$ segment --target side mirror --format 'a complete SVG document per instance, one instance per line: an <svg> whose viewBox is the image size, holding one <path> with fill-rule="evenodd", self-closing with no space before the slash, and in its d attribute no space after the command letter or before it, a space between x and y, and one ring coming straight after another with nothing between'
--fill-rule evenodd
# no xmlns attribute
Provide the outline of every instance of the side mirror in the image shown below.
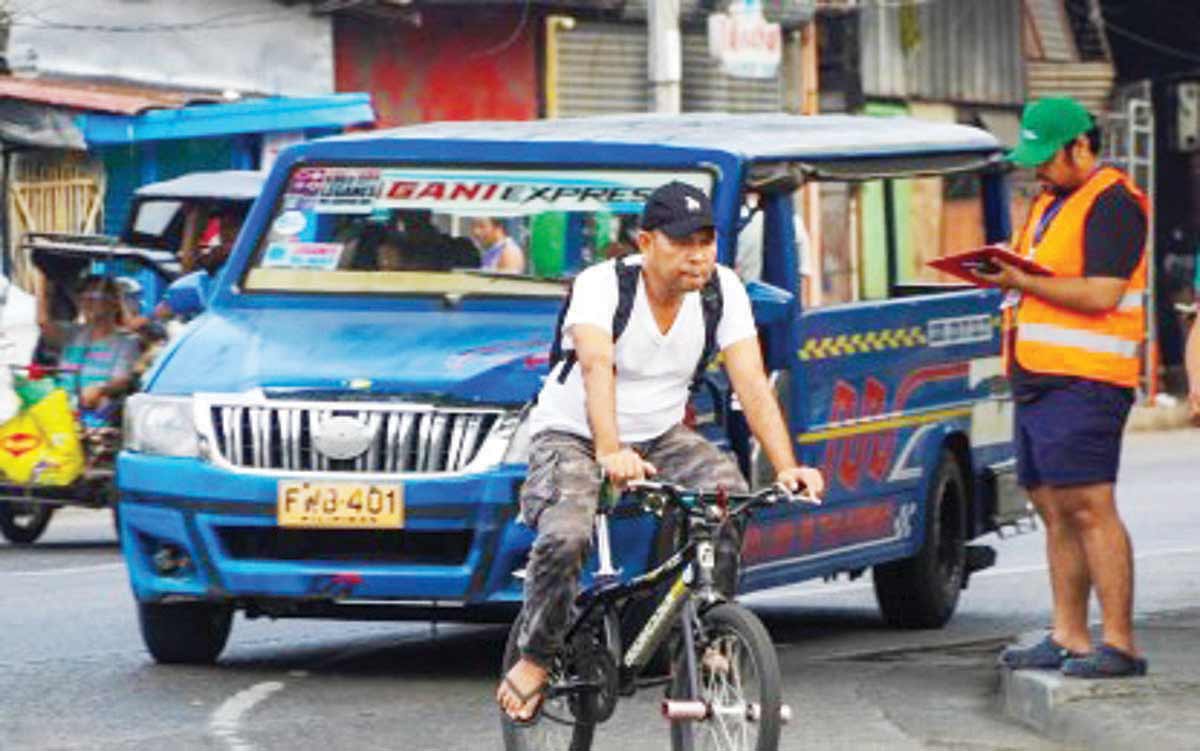
<svg viewBox="0 0 1200 751"><path fill-rule="evenodd" d="M786 290L764 282L753 280L745 283L746 291L751 303L752 312L757 325L762 326L767 326L787 319L794 309L794 295Z"/></svg>
<svg viewBox="0 0 1200 751"><path fill-rule="evenodd" d="M165 301L175 314L186 317L193 316L204 311L211 289L212 279L206 271L198 270L183 276L173 282L167 289L164 296Z"/></svg>

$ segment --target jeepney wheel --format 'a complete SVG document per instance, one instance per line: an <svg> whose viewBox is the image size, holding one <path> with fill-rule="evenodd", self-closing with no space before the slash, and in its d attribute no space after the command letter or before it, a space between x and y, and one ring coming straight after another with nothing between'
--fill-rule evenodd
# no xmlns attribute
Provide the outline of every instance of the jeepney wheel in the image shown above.
<svg viewBox="0 0 1200 751"><path fill-rule="evenodd" d="M11 543L24 545L34 543L44 532L56 508L55 506L40 504L0 501L0 533Z"/></svg>
<svg viewBox="0 0 1200 751"><path fill-rule="evenodd" d="M953 453L943 448L937 470L926 504L924 541L917 554L909 558L875 566L873 575L876 598L885 621L893 627L916 629L941 628L954 613L964 581L966 566L966 488L961 469Z"/></svg>
<svg viewBox="0 0 1200 751"><path fill-rule="evenodd" d="M163 664L213 664L223 649L231 630L233 611L230 607L202 602L170 603L139 602L138 607L139 624L145 646L157 662Z"/></svg>

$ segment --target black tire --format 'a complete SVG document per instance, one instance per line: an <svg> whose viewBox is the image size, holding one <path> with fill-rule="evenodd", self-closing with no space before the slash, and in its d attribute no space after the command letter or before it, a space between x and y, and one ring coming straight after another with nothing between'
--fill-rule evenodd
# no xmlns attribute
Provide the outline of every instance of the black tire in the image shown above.
<svg viewBox="0 0 1200 751"><path fill-rule="evenodd" d="M203 665L214 663L226 644L231 630L233 611L227 606L198 602L199 603L138 603L139 624L145 646L158 663Z"/></svg>
<svg viewBox="0 0 1200 751"><path fill-rule="evenodd" d="M0 501L0 534L13 544L24 545L33 544L44 532L56 508L50 505Z"/></svg>
<svg viewBox="0 0 1200 751"><path fill-rule="evenodd" d="M114 532L118 546L120 546L122 538L121 516L120 505L115 501L111 503L111 515Z"/></svg>
<svg viewBox="0 0 1200 751"><path fill-rule="evenodd" d="M589 751L592 747L596 724L580 721L573 716L567 697L544 700L540 713L548 713L557 718L575 720L570 724L558 722L541 715L536 723L523 726L513 723L502 709L499 710L503 741L506 751ZM501 676L505 675L520 657L517 642L519 629L523 612L510 628L501 667Z"/></svg>
<svg viewBox="0 0 1200 751"><path fill-rule="evenodd" d="M940 628L947 623L955 611L964 580L966 568L966 487L960 465L951 450L943 449L935 477L927 497L923 543L917 554L909 558L875 566L873 575L876 598L885 621L893 627L912 629Z"/></svg>
<svg viewBox="0 0 1200 751"><path fill-rule="evenodd" d="M776 650L766 629L756 615L744 607L733 603L723 603L704 612L700 618L702 633L697 635L697 667L701 692L700 697L692 697L683 653L681 649L674 663L671 697L678 699L698 698L711 703L736 701L757 703L760 710L759 719L753 722L744 717L715 713L712 718L699 723L689 721L671 722L671 743L674 751L684 748L685 734L692 733L695 737L694 748L745 751L778 751L781 727L781 675ZM713 661L704 661L707 653L735 659L740 667L737 671L729 671L729 663L713 665ZM731 674L741 679L736 687L725 683L726 690L718 692L717 682L726 681ZM741 739L744 728L746 745L729 745L727 738ZM735 732L721 733L721 724L727 729L732 725Z"/></svg>

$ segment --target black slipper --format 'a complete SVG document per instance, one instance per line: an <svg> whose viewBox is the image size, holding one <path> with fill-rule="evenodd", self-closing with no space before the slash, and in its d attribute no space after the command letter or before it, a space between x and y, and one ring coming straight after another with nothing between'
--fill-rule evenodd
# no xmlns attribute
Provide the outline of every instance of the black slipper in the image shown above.
<svg viewBox="0 0 1200 751"><path fill-rule="evenodd" d="M1066 676L1091 679L1104 678L1138 677L1146 675L1148 668L1147 660L1128 653L1106 644L1102 644L1091 653L1085 656L1064 660L1061 671Z"/></svg>
<svg viewBox="0 0 1200 751"><path fill-rule="evenodd" d="M1000 657L1000 665L1012 669L1059 669L1066 660L1080 658L1087 655L1072 652L1055 641L1050 635L1034 645L1024 647L1012 646L1005 649Z"/></svg>

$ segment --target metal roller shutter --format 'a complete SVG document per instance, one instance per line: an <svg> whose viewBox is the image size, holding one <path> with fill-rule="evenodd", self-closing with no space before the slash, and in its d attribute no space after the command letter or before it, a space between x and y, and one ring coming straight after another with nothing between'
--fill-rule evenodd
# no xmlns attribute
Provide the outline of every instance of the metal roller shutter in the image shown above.
<svg viewBox="0 0 1200 751"><path fill-rule="evenodd" d="M683 35L683 68L682 107L685 112L779 112L784 106L781 81L778 75L772 79L735 79L721 72L718 62L709 56L706 32L687 31ZM784 63L789 58L785 54Z"/></svg>
<svg viewBox="0 0 1200 751"><path fill-rule="evenodd" d="M559 115L563 117L629 112L644 112L650 108L649 88L647 78L647 34L644 26L614 23L579 23L574 30L560 30L558 38L558 99Z"/></svg>
<svg viewBox="0 0 1200 751"><path fill-rule="evenodd" d="M647 70L647 31L645 25L614 23L579 23L575 29L560 31L558 37L558 115L564 117L629 112L645 112L651 108ZM706 31L688 30L683 33L683 63L682 106L684 111L767 112L783 110L784 104L781 79L756 80L731 78L720 71L719 64L708 56Z"/></svg>

